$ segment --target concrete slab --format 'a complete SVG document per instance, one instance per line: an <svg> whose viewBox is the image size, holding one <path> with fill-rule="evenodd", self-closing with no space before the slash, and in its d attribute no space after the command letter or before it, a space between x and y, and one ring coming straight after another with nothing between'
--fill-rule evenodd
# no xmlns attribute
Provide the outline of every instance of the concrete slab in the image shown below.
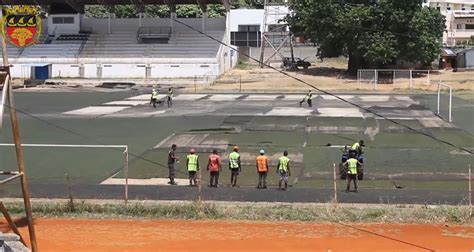
<svg viewBox="0 0 474 252"><path fill-rule="evenodd" d="M125 99L130 100L145 100L149 101L151 98L151 94L143 94L141 95L135 96L127 98ZM166 95L164 94L158 94L158 95L157 99L161 99L166 97Z"/></svg>
<svg viewBox="0 0 474 252"><path fill-rule="evenodd" d="M75 110L69 111L68 111L61 114L72 115L99 115L110 114L129 108L129 106L89 106L91 107L87 107Z"/></svg>
<svg viewBox="0 0 474 252"><path fill-rule="evenodd" d="M319 108L316 110L320 113L319 117L347 117L364 118L363 114L359 109L355 108Z"/></svg>
<svg viewBox="0 0 474 252"><path fill-rule="evenodd" d="M271 101L277 99L279 95L249 95L242 100L247 101Z"/></svg>
<svg viewBox="0 0 474 252"><path fill-rule="evenodd" d="M390 97L391 96L381 95L367 95L365 96L359 96L360 99L365 102L382 102L389 101Z"/></svg>
<svg viewBox="0 0 474 252"><path fill-rule="evenodd" d="M128 179L128 184L131 185L143 185L152 186L165 185L172 186L168 184L169 180L169 178L151 178L149 179ZM99 183L102 185L125 185L126 182L124 178L109 178ZM189 185L189 180L187 179L183 179L175 178L175 182L176 182L178 186L184 186Z"/></svg>
<svg viewBox="0 0 474 252"><path fill-rule="evenodd" d="M215 101L233 101L237 99L243 95L234 95L228 94L230 95L223 94L219 94L221 95L212 95L212 96L208 98L208 100Z"/></svg>
<svg viewBox="0 0 474 252"><path fill-rule="evenodd" d="M155 146L154 145L155 150L157 148L170 148L171 144L175 144L179 147L194 147L199 146L202 141L210 135L208 134L178 134L176 135L172 135L169 137L165 139Z"/></svg>
<svg viewBox="0 0 474 252"><path fill-rule="evenodd" d="M300 101L306 96L304 95L285 95L283 99L283 100L288 101Z"/></svg>
<svg viewBox="0 0 474 252"><path fill-rule="evenodd" d="M419 121L425 128L453 128L454 126L454 125L437 117L434 117L430 118L420 118Z"/></svg>
<svg viewBox="0 0 474 252"><path fill-rule="evenodd" d="M336 97L328 95L320 95L322 99L327 100L340 100L336 98ZM354 97L354 95L337 95L341 98L346 99L353 99Z"/></svg>
<svg viewBox="0 0 474 252"><path fill-rule="evenodd" d="M114 101L105 103L104 105L114 105L131 106L135 106L140 105L149 104L149 100L145 101L141 100L124 100L120 101Z"/></svg>
<svg viewBox="0 0 474 252"><path fill-rule="evenodd" d="M180 94L173 97L173 100L177 100L177 101L181 100L186 101L192 101L200 99L208 95L196 94Z"/></svg>
<svg viewBox="0 0 474 252"><path fill-rule="evenodd" d="M269 116L310 116L313 111L313 109L309 109L301 107L274 107L272 110L264 114L264 115Z"/></svg>

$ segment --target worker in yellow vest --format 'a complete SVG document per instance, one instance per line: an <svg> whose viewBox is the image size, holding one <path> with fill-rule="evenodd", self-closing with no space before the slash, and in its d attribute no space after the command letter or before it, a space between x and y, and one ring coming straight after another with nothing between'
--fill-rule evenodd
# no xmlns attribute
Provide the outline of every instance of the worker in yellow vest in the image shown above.
<svg viewBox="0 0 474 252"><path fill-rule="evenodd" d="M355 154L350 154L350 158L345 162L343 164L344 167L347 167L347 183L346 192L350 192L350 187L351 181L354 181L354 184L355 192L358 192L357 177L358 169L358 165L362 166L363 164L356 159L354 155Z"/></svg>
<svg viewBox="0 0 474 252"><path fill-rule="evenodd" d="M167 99L167 103L168 107L171 107L172 105L172 101L173 91L171 87L168 89Z"/></svg>
<svg viewBox="0 0 474 252"><path fill-rule="evenodd" d="M259 175L259 181L257 187L257 188L261 189L265 189L267 188L266 183L266 179L268 171L268 159L265 155L265 151L262 149L261 151L260 149L260 154L256 159L256 164L257 172Z"/></svg>
<svg viewBox="0 0 474 252"><path fill-rule="evenodd" d="M150 104L152 104L155 109L156 107L157 100L158 96L158 91L156 89L152 89Z"/></svg>
<svg viewBox="0 0 474 252"><path fill-rule="evenodd" d="M233 147L233 152L229 154L229 169L231 172L231 182L230 182L232 187L237 187L237 178L239 174L241 171L241 163L238 145Z"/></svg>
<svg viewBox="0 0 474 252"><path fill-rule="evenodd" d="M277 167L277 174L278 172L280 178L279 181L279 190L283 190L287 190L288 184L288 179L291 174L290 166L289 164L290 160L288 157L288 151L285 150L283 154L279 159ZM283 181L285 185L284 189L282 189L282 183Z"/></svg>
<svg viewBox="0 0 474 252"><path fill-rule="evenodd" d="M194 153L196 152L195 149L191 149L189 155L187 155L187 168L189 175L189 185L192 186L197 186L197 171L199 171L199 166L198 155Z"/></svg>
<svg viewBox="0 0 474 252"><path fill-rule="evenodd" d="M359 140L361 141L355 143L351 146L351 150L350 151L355 153L356 155L356 157L359 157L362 153L363 155L363 152L362 147L366 146L364 145L364 141L363 140Z"/></svg>

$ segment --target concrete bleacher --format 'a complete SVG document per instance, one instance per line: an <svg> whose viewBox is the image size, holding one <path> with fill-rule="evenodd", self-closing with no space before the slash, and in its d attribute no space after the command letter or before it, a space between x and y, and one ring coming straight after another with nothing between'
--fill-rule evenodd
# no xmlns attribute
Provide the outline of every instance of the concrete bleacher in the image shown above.
<svg viewBox="0 0 474 252"><path fill-rule="evenodd" d="M14 46L7 43L7 49L8 57L11 58L18 58L21 54L23 50L24 49L20 48ZM0 56L4 55L3 54L2 50L0 50ZM1 40L2 39L0 35L0 42Z"/></svg>
<svg viewBox="0 0 474 252"><path fill-rule="evenodd" d="M219 47L218 43L198 33L191 31L182 31L172 32L168 43L149 43L143 44L138 41L136 35L136 31L120 31L110 34L91 34L82 51L80 57L106 58L123 57L131 57L138 58L142 57L163 58L215 58L217 54ZM224 35L224 31L207 31L206 33L221 41Z"/></svg>

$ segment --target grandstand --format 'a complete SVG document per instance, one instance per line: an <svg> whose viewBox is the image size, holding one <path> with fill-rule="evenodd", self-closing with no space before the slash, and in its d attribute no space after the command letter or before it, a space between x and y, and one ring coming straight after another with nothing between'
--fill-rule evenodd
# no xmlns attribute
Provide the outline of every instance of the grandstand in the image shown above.
<svg viewBox="0 0 474 252"><path fill-rule="evenodd" d="M71 9L77 10L78 6L68 6L66 11L58 13L58 9L64 9L70 1L42 1L46 4L61 6L51 13L43 20L44 34L38 44L23 49L8 45L8 55L13 66L11 70L12 77L29 79L68 78L140 78L144 79L163 78L188 78L200 76L218 76L234 65L237 59L230 59L235 54L217 42L177 22L172 21L171 17L176 17L176 13L171 13L169 18L87 18L79 12L71 14ZM223 42L228 43L226 18L208 18L205 13L201 18L182 18L176 19ZM166 1L167 4L196 4L184 0ZM100 1L76 1L81 4L100 4ZM9 1L10 4L25 4L29 1ZM213 0L199 2L203 6L210 3L217 3ZM163 4L162 2L149 0L147 4ZM120 4L120 1L108 1L112 4ZM228 6L226 1L217 2Z"/></svg>

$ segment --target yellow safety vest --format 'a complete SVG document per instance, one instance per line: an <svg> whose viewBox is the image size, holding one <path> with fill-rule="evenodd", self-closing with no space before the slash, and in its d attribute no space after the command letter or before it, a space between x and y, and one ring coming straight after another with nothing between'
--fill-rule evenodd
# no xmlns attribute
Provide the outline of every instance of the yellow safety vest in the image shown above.
<svg viewBox="0 0 474 252"><path fill-rule="evenodd" d="M238 160L240 156L240 154L234 151L235 152L230 153L229 158L229 166L232 170L233 169L239 168L239 165Z"/></svg>
<svg viewBox="0 0 474 252"><path fill-rule="evenodd" d="M198 155L194 154L191 154L187 155L187 161L188 161L187 165L188 171L197 171L198 167Z"/></svg>
<svg viewBox="0 0 474 252"><path fill-rule="evenodd" d="M288 172L288 165L290 160L289 158L285 156L281 156L279 159L279 165L278 170L281 171Z"/></svg>
<svg viewBox="0 0 474 252"><path fill-rule="evenodd" d="M357 174L357 168L358 160L353 158L351 158L347 160L348 166L348 174Z"/></svg>
<svg viewBox="0 0 474 252"><path fill-rule="evenodd" d="M358 150L356 149L360 148L360 144L357 142L353 144L351 148L353 150Z"/></svg>
<svg viewBox="0 0 474 252"><path fill-rule="evenodd" d="M158 92L154 91L152 93L152 97L150 98L155 99L156 99L158 95Z"/></svg>

